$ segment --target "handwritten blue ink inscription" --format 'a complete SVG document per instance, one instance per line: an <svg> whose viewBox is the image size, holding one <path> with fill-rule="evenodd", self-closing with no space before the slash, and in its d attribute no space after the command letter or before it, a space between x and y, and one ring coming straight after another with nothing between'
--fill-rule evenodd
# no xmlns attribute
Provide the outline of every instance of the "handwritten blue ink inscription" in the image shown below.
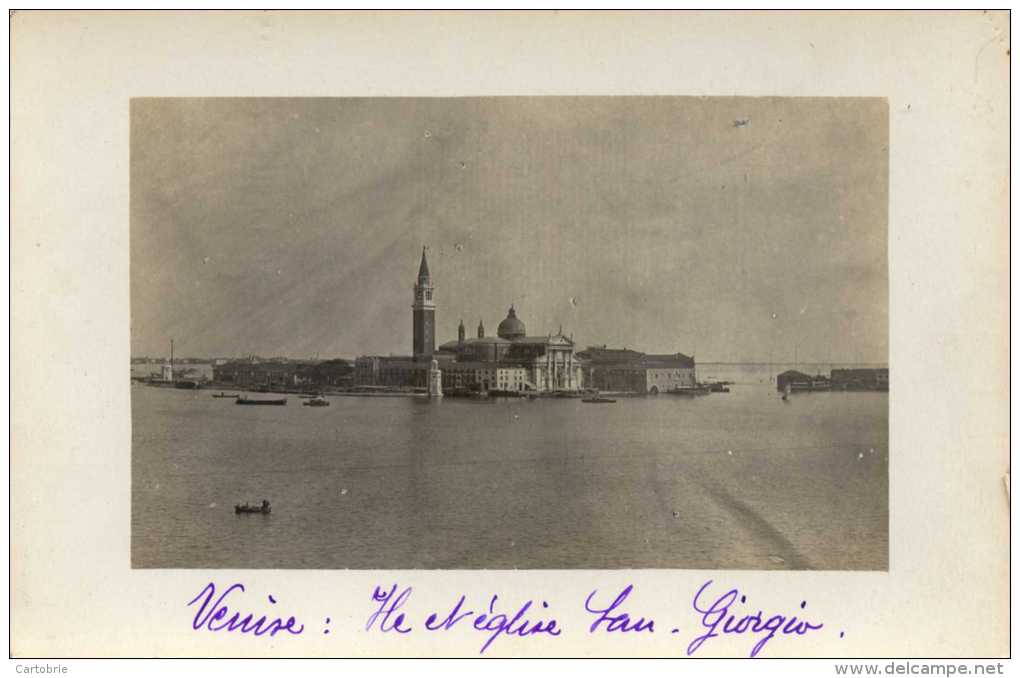
<svg viewBox="0 0 1020 678"><path fill-rule="evenodd" d="M597 616L595 620L589 627L589 632L594 633L600 630L607 632L643 632L654 633L654 620L642 617L632 620L629 613L618 610L634 589L633 585L627 585L608 606L604 607L594 603L593 599L598 594L598 590L592 591L587 598L584 605L586 611Z"/></svg>
<svg viewBox="0 0 1020 678"><path fill-rule="evenodd" d="M736 589L731 589L710 602L712 596L705 592L714 581L709 580L700 587L693 599L693 608L700 616L700 623L707 631L693 640L688 646L686 655L691 656L708 640L726 634L766 634L751 648L750 657L756 657L766 644L779 632L785 635L802 635L822 629L824 624L798 620L796 616L789 617L779 614L765 618L765 613L759 610L753 614L738 617L729 611L739 596L741 605L748 599ZM806 608L806 602L801 602L801 609Z"/></svg>
<svg viewBox="0 0 1020 678"><path fill-rule="evenodd" d="M399 611L408 600L412 591L411 587L407 587L397 594L397 585L393 584L387 592L380 587L376 587L372 595L373 602L378 603L378 607L369 617L365 629L369 631L378 623L378 630L385 633L394 631L400 634L405 634L411 632L412 628L405 624L405 613Z"/></svg>
<svg viewBox="0 0 1020 678"><path fill-rule="evenodd" d="M452 630L463 620L473 616L473 621L464 622L476 631L489 634L480 649L479 654L483 654L500 635L526 637L541 634L552 636L559 636L562 630L555 619L539 620L530 620L526 617L534 604L534 600L529 600L522 604L512 616L497 610L498 594L491 597L486 611L477 612L472 609L465 609L466 596L462 595L448 613L443 617L438 613L431 613L425 621L426 631L441 632ZM542 608L547 609L550 605L542 600Z"/></svg>
<svg viewBox="0 0 1020 678"><path fill-rule="evenodd" d="M304 629L304 625L298 623L294 616L289 616L285 622L280 616L270 620L265 614L255 619L255 613L250 612L242 617L242 612L236 611L232 614L226 600L234 591L245 592L245 587L239 583L234 583L218 596L215 584L210 581L199 594L189 602L188 607L201 602L192 621L192 627L196 630L206 629L211 632L236 632L258 636L269 635L275 637L277 633L284 632L294 635L300 635ZM267 597L270 604L277 604L275 598L271 595Z"/></svg>
<svg viewBox="0 0 1020 678"><path fill-rule="evenodd" d="M470 604L467 595L460 595L452 606L429 614L421 625L413 625L411 619L420 619L409 610L413 587L395 584L374 587L371 597L373 607L363 630L400 636L414 632L443 633L460 628L482 634L479 654L484 654L499 637L522 638L537 636L559 637L564 629L552 615L546 600L529 599L520 604L504 602L494 593L481 608ZM735 587L720 594L711 591L714 582L708 579L694 594L691 604L697 621L703 631L686 645L686 655L693 656L711 639L727 635L748 636L756 641L750 649L749 657L757 657L775 636L801 636L820 631L824 625L789 614L767 614L761 610L745 613L739 607L747 604L748 597ZM301 635L306 627L294 617L242 611L250 603L240 600L246 592L244 584L234 583L221 591L210 581L187 605L196 608L191 627L197 631L236 633L252 636ZM635 587L631 583L618 592L602 593L597 589L591 591L583 603L584 610L589 616L588 634L655 634L657 620L634 610ZM323 635L329 635L332 617L326 615ZM267 595L269 605L278 605L273 595ZM679 634L683 625L679 623L670 633ZM801 601L800 610L806 609L807 601Z"/></svg>

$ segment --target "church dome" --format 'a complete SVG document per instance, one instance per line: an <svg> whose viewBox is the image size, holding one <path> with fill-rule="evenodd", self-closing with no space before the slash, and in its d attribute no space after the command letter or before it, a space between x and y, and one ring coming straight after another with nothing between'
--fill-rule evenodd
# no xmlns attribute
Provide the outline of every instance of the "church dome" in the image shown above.
<svg viewBox="0 0 1020 678"><path fill-rule="evenodd" d="M498 337L510 340L524 337L526 332L524 323L516 317L515 308L511 306L505 319L499 323L497 331Z"/></svg>

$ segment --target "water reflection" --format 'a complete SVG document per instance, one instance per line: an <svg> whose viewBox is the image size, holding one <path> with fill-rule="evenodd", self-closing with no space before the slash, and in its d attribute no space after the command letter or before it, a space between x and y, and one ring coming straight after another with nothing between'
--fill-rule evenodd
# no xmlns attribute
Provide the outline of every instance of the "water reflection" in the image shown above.
<svg viewBox="0 0 1020 678"><path fill-rule="evenodd" d="M786 407L770 385L741 384L730 393L701 398L622 398L613 405L585 405L576 400L485 400L334 397L330 408L243 408L204 393L133 386L132 557L135 567L380 568L741 568L886 569L888 561L888 395L880 393L817 393L797 397ZM271 500L272 515L234 516L234 502Z"/></svg>

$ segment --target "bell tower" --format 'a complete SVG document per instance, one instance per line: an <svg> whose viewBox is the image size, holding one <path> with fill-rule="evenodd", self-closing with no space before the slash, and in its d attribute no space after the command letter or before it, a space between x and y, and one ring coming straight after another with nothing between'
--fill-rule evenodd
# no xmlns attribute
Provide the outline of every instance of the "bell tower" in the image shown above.
<svg viewBox="0 0 1020 678"><path fill-rule="evenodd" d="M413 359L418 360L431 360L435 347L435 305L433 295L434 289L432 285L424 246L423 249L416 283L414 287L413 320Z"/></svg>

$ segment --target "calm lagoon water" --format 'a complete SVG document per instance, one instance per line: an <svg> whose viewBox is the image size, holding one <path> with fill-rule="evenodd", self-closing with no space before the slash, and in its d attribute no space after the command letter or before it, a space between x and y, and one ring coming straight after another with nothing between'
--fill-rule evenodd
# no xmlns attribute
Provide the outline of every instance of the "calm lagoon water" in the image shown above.
<svg viewBox="0 0 1020 678"><path fill-rule="evenodd" d="M309 408L292 395L286 407L239 407L229 399L213 399L210 392L133 386L132 566L146 568L560 569L677 568L882 570L888 568L888 393L797 393L785 404L771 385L751 372L730 393L694 398L666 396L618 399L616 404L590 405L575 399L491 400L331 397L331 408ZM272 515L234 515L235 502L271 500Z"/></svg>

